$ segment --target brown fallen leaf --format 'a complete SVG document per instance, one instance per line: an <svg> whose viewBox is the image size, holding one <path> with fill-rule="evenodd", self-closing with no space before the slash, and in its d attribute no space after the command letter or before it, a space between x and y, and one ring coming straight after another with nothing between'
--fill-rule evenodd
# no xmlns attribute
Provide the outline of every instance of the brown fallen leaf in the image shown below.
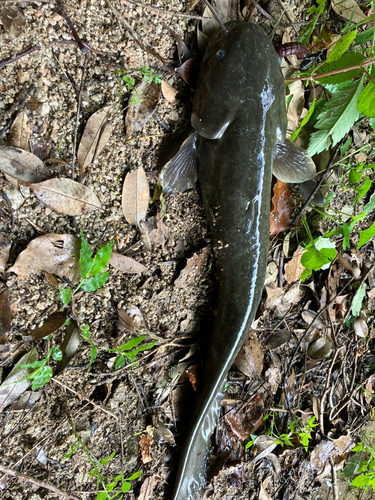
<svg viewBox="0 0 375 500"><path fill-rule="evenodd" d="M195 253L191 258L187 260L187 263L184 269L180 273L179 277L175 280L174 285L177 288L185 288L194 284L197 280L202 274L203 268L207 263L210 247L205 247L199 254Z"/></svg>
<svg viewBox="0 0 375 500"><path fill-rule="evenodd" d="M150 449L151 445L154 441L153 437L147 434L142 434L140 437L139 442L139 446L141 453L141 457L143 464L149 463L149 462L153 460L150 453Z"/></svg>
<svg viewBox="0 0 375 500"><path fill-rule="evenodd" d="M261 485L259 493L259 500L272 500L272 497L267 493L266 488L268 483L272 476L270 476L266 478Z"/></svg>
<svg viewBox="0 0 375 500"><path fill-rule="evenodd" d="M20 279L26 279L32 274L43 270L52 274L56 274L62 277L64 276L74 284L78 282L80 278L80 269L79 260L81 243L80 239L73 235L67 234L47 234L34 239L30 242L27 247L17 258L15 264L7 271L16 273Z"/></svg>
<svg viewBox="0 0 375 500"><path fill-rule="evenodd" d="M172 87L169 83L164 80L162 80L161 86L161 90L164 97L169 103L173 103L175 99L178 92L177 90Z"/></svg>
<svg viewBox="0 0 375 500"><path fill-rule="evenodd" d="M60 347L63 354L62 360L58 361L56 369L56 374L62 372L71 360L75 355L78 349L80 342L81 337L80 330L75 322L71 320L65 331L64 339Z"/></svg>
<svg viewBox="0 0 375 500"><path fill-rule="evenodd" d="M188 85L192 85L196 81L198 70L197 72L196 58L192 57L179 66L175 71ZM201 34L201 37L205 38L205 35L200 31L197 32ZM202 41L202 45L206 44L206 40ZM209 39L207 39L208 44Z"/></svg>
<svg viewBox="0 0 375 500"><path fill-rule="evenodd" d="M62 326L63 326L65 322L67 317L67 313L62 311L57 311L48 316L47 318L41 326L29 331L29 334L36 339L40 339L45 337L53 333L58 330Z"/></svg>
<svg viewBox="0 0 375 500"><path fill-rule="evenodd" d="M190 366L186 369L186 375L187 373L190 382L195 392L198 392L199 381L198 372L198 366L199 365L195 364Z"/></svg>
<svg viewBox="0 0 375 500"><path fill-rule="evenodd" d="M3 26L5 36L6 34L10 39L15 39L21 34L23 26L25 25L25 18L22 13L18 6L14 5L5 5L1 10L0 15L0 19Z"/></svg>
<svg viewBox="0 0 375 500"><path fill-rule="evenodd" d="M216 435L217 449L215 455L216 455L216 459L212 465L210 465L209 480L218 475L222 469L224 465L231 466L241 463L244 459L244 448L242 444L232 432L226 421L221 421L217 428Z"/></svg>
<svg viewBox="0 0 375 500"><path fill-rule="evenodd" d="M273 235L277 234L285 229L289 225L293 209L292 196L291 192L287 184L277 180L276 184L274 185L273 192L271 211L270 216L270 234Z"/></svg>
<svg viewBox="0 0 375 500"><path fill-rule="evenodd" d="M285 279L289 284L293 283L301 278L301 276L305 269L301 262L301 258L303 254L304 250L302 247L298 247L294 253L292 259L286 263L285 268Z"/></svg>
<svg viewBox="0 0 375 500"><path fill-rule="evenodd" d="M12 404L11 409L13 411L29 410L34 406L44 393L43 391L26 391L17 401Z"/></svg>
<svg viewBox="0 0 375 500"><path fill-rule="evenodd" d="M11 312L8 295L8 290L4 289L0 294L0 344L5 344L7 339L7 335L9 332L11 325Z"/></svg>
<svg viewBox="0 0 375 500"><path fill-rule="evenodd" d="M109 115L114 106L108 106L93 114L88 120L83 133L79 146L77 156L77 161L81 174L87 166L95 160L105 146L113 129L113 122L109 122Z"/></svg>
<svg viewBox="0 0 375 500"><path fill-rule="evenodd" d="M115 252L112 252L111 257L109 261L109 264L116 269L122 272L126 273L137 274L142 273L147 271L147 267L139 263L133 259Z"/></svg>
<svg viewBox="0 0 375 500"><path fill-rule="evenodd" d="M22 182L29 183L39 183L50 177L49 171L41 160L35 155L25 150L12 147L0 146L0 170L6 174Z"/></svg>
<svg viewBox="0 0 375 500"><path fill-rule="evenodd" d="M260 375L263 369L263 352L256 334L253 330L250 330L247 337L236 358L234 363L238 369L248 377L257 379Z"/></svg>
<svg viewBox="0 0 375 500"><path fill-rule="evenodd" d="M143 80L142 80L131 95L129 108L125 119L126 131L126 140L135 135L140 131L151 117L155 110L160 97L160 85L153 82L149 83Z"/></svg>
<svg viewBox="0 0 375 500"><path fill-rule="evenodd" d="M144 330L148 332L148 326L146 321L138 308L134 307L126 310L124 309L118 309L117 311L121 324L128 330L132 333L136 333Z"/></svg>
<svg viewBox="0 0 375 500"><path fill-rule="evenodd" d="M7 142L9 146L22 149L24 150L28 150L29 141L30 137L30 128L28 122L28 118L26 108L17 116L10 129L8 138Z"/></svg>
<svg viewBox="0 0 375 500"><path fill-rule="evenodd" d="M252 401L244 405L242 404L238 407L234 407L230 406L225 408L225 420L232 432L238 439L243 440L248 439L249 435L254 433L263 423L263 412L262 405L264 401L262 397L257 397Z"/></svg>
<svg viewBox="0 0 375 500"><path fill-rule="evenodd" d="M141 232L142 241L144 245L147 250L151 250L153 247L157 247L161 246L164 254L166 251L166 243L169 237L169 231L168 227L164 224L162 216L158 212L156 217L149 217L145 222L141 223L139 228Z"/></svg>
<svg viewBox="0 0 375 500"><path fill-rule="evenodd" d="M149 186L144 169L141 167L136 170L129 172L126 176L123 187L122 194L122 209L126 219L129 224L139 226L140 222L145 220L150 196Z"/></svg>
<svg viewBox="0 0 375 500"><path fill-rule="evenodd" d="M153 491L155 487L158 483L158 481L154 476L150 476L146 478L141 487L140 492L138 499L139 500L149 500L151 499L153 495Z"/></svg>
<svg viewBox="0 0 375 500"><path fill-rule="evenodd" d="M332 0L331 4L334 11L339 15L352 22L357 23L366 19L366 16L360 8L356 0Z"/></svg>
<svg viewBox="0 0 375 500"><path fill-rule="evenodd" d="M30 184L30 187L34 192L37 198L45 204L55 210L56 212L71 216L78 216L96 210L101 209L101 204L99 199L91 189L77 182L67 178L53 178L42 182Z"/></svg>
<svg viewBox="0 0 375 500"><path fill-rule="evenodd" d="M22 357L14 367L10 373L3 382L0 387L0 412L14 401L29 388L31 384L31 380L21 380L35 369L31 368L21 368L20 366L35 362L38 358L38 353L36 347Z"/></svg>

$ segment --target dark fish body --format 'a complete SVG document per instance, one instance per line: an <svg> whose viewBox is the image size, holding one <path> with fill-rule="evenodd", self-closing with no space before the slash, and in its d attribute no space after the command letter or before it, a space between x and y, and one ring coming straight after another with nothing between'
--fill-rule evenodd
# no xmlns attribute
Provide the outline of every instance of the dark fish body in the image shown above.
<svg viewBox="0 0 375 500"><path fill-rule="evenodd" d="M285 142L286 116L284 82L278 57L268 37L258 25L235 22L226 23L227 34L222 31L209 42L201 67L200 75L193 104L192 124L196 131L184 144L177 155L167 164L161 175L163 192L177 190L182 191L195 185L196 176L194 168L196 163L202 199L210 225L217 266L218 290L217 314L205 361L201 385L203 389L197 400L190 430L182 455L172 500L197 500L205 487L208 451L211 434L217 423L223 386L228 372L249 330L257 309L263 289L268 249L270 201L272 168L277 169L280 175L275 175L285 182L298 182L314 177L315 166L304 152Z"/></svg>

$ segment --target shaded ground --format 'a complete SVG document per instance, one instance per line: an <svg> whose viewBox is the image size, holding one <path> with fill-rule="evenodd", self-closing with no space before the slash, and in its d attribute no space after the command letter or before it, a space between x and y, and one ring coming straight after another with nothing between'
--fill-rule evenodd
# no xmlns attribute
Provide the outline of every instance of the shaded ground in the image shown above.
<svg viewBox="0 0 375 500"><path fill-rule="evenodd" d="M184 361L200 334L208 333L214 314L215 284L209 234L197 191L167 197L163 222L168 229L168 238L147 248L139 230L126 222L121 207L121 192L125 174L141 166L145 169L152 196L157 183L157 160L163 137L189 121L188 86L174 74L165 78L181 93L172 104L161 97L154 113L136 140L125 144L124 110L128 97L123 87L121 97L114 63L124 68L152 68L161 73L162 62L140 48L110 9L110 2L82 1L63 4L82 38L95 50L106 54L102 58L90 50L85 57L75 45L47 44L53 40L72 40L71 30L54 4L30 2L16 4L25 20L18 37L3 33L0 43L0 60L17 55L31 45L41 49L0 68L1 128L9 121L20 93L35 84L26 103L31 134L28 148L45 151L45 158L63 159L62 164L46 163L54 176L70 177L79 91L83 68L86 64L81 96L85 118L79 117L78 141L88 117L106 105L121 106L114 120L115 126L102 153L89 168L85 184L98 195L104 210L76 217L65 216L43 205L33 194L23 188L22 197L2 174L0 180L3 233L12 243L7 269L31 240L44 233L75 234L82 230L89 243L99 248L113 240L115 252L131 257L148 268L143 274L127 274L111 268L108 282L96 292L81 294L74 303L74 317L81 330L88 324L99 353L88 374L91 345L83 340L68 367L37 394L27 394L36 404L9 406L1 413L0 443L3 451L0 465L80 498L96 498L96 478L89 475L97 462L116 453L103 471L107 477L128 476L143 471L125 498L169 499L178 461L178 448L183 442L184 421L192 391L184 371L193 361ZM352 276L356 287L364 278L370 291L373 287L373 247L371 242L362 252L349 251L308 284L270 281L260 308L261 316L247 354L253 379L234 367L228 377L228 408L240 406L239 420L249 420L244 432L265 435L270 428L275 436L289 433L288 424L303 417L305 421L315 415L319 424L306 452L297 434L292 436L293 446L277 447L263 460L255 461L252 449L244 452L237 425L222 421L217 432L219 465L227 460L209 492L212 498L265 498L259 487L270 475L267 491L272 499L312 498L312 490L333 472L327 456L339 467L354 443L347 432L358 433L371 410L372 376L375 363L371 348L371 336L361 339L343 324L354 289L350 284L343 300L334 302L304 340L303 351L295 350L312 316L301 316L301 310L317 312L325 308ZM24 353L36 346L41 360L52 345L60 346L64 335L64 327L47 340L34 340L31 330L60 308L59 287L66 286L41 272L22 280L13 273L3 275L0 292L7 289L13 318L7 340L12 352ZM114 6L136 32L140 41L166 61L177 61L172 31L193 40L197 21L158 14L121 1ZM128 310L137 308L158 345L140 356L139 366L113 371L113 356L99 347L113 348L146 331L140 327L132 331L118 324L117 308ZM25 499L55 499L62 494L7 475L0 480L0 498ZM207 247L196 277L176 285L175 281L189 258ZM321 355L311 359L304 355L310 343L320 336L332 339L333 347L324 360ZM302 21L311 2L288 2L295 21ZM190 13L188 2L153 3L159 9ZM281 243L275 239L270 244L270 261L280 263ZM162 205L158 201L149 204L148 217L156 216ZM232 455L223 457L226 440L232 440ZM86 445L91 461L77 445L78 436ZM336 209L348 202L337 190ZM272 415L254 432L255 425L266 414ZM2 381L12 368L13 361L4 367ZM9 144L9 134L2 134L2 144ZM327 455L324 448L325 443L334 443ZM287 257L298 247L294 239ZM193 14L203 13L198 6ZM372 312L370 297L367 308Z"/></svg>

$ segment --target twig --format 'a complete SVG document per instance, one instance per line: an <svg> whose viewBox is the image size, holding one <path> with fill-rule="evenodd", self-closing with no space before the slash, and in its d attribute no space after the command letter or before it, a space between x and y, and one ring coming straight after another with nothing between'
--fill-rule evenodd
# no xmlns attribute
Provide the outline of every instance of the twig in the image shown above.
<svg viewBox="0 0 375 500"><path fill-rule="evenodd" d="M332 457L329 457L329 462L331 466L332 489L333 496L333 500L339 500L339 492L337 482L337 477L334 463Z"/></svg>
<svg viewBox="0 0 375 500"><path fill-rule="evenodd" d="M35 484L41 487L51 491L56 494L61 498L66 498L74 500L79 500L78 497L72 495L59 489L56 487L48 483L46 483L37 479L32 478L24 474L9 468L0 465L0 471L6 474L17 478L22 479Z"/></svg>
<svg viewBox="0 0 375 500"><path fill-rule="evenodd" d="M158 54L152 49L145 46L139 41L136 33L128 22L124 19L116 8L112 4L109 0L105 0L105 2L112 12L117 19L119 23L124 25L141 49L158 59L164 64L168 61Z"/></svg>
<svg viewBox="0 0 375 500"><path fill-rule="evenodd" d="M212 19L210 17L206 17L187 14L184 14L172 11L168 11L149 5L131 0L126 0L124 1L133 5L141 7L146 9L152 11L169 16L173 17L177 17L189 19L204 20L208 20Z"/></svg>
<svg viewBox="0 0 375 500"><path fill-rule="evenodd" d="M72 180L74 180L75 168L75 160L77 141L77 135L79 123L79 118L81 109L82 93L87 64L88 56L89 55L85 54L84 62L82 71L81 80L78 97L77 110L75 127L74 132L74 136L72 154Z"/></svg>
<svg viewBox="0 0 375 500"><path fill-rule="evenodd" d="M259 3L254 0L251 0L252 3L260 13L264 16L274 24L276 24L276 20L258 4Z"/></svg>
<svg viewBox="0 0 375 500"><path fill-rule="evenodd" d="M4 59L0 61L0 68L17 61L23 57L28 55L36 51L42 50L40 46L31 46L33 47L29 47L17 55L13 57L9 57Z"/></svg>
<svg viewBox="0 0 375 500"><path fill-rule="evenodd" d="M61 15L64 19L68 25L75 40L82 53L82 54L86 54L88 52L89 48L86 44L85 45L79 36L70 18L66 12L63 4L62 0L55 0L56 4L57 5Z"/></svg>

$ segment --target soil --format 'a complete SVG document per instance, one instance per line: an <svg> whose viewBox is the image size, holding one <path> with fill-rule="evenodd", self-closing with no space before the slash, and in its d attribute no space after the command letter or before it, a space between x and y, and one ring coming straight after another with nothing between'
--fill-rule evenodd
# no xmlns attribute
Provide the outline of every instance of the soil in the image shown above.
<svg viewBox="0 0 375 500"><path fill-rule="evenodd" d="M182 35L194 54L198 52L195 33L198 21L188 16L202 16L202 6L183 1L151 2L158 12L120 0L113 2L98 0L68 1L63 4L79 35L93 49L83 54L77 45L59 42L73 40L72 31L55 2L5 2L18 9L23 20L20 34L14 38L4 27L0 40L0 61L15 56L31 46L39 49L0 68L0 131L9 121L22 92L35 85L25 103L31 132L28 149L62 162L46 162L52 176L71 178L75 131L77 126L78 145L88 118L105 106L114 106L114 128L102 152L88 168L83 182L100 198L103 209L75 217L61 214L45 206L28 188L17 189L1 174L0 179L2 233L12 242L7 270L32 239L46 233L84 235L95 251L113 240L114 250L146 266L146 273L130 274L111 268L108 281L97 291L77 294L72 314L80 330L89 324L92 340L98 348L98 356L88 371L91 345L81 338L79 348L66 368L39 391L28 393L24 403L13 403L0 414L1 467L15 470L20 476L3 475L0 479L0 498L27 500L63 498L62 491L78 499L97 498L97 478L90 474L100 461L114 455L101 472L110 479L123 474L123 480L142 470L124 497L128 499L170 499L194 390L184 371L199 358L197 342L209 333L215 312L215 274L208 227L197 189L166 197L163 221L168 230L168 238L149 244L140 229L127 223L121 208L121 191L126 174L141 166L145 170L152 197L157 186L159 150L168 135L190 122L191 90L174 71L166 71L168 62L179 66L174 34ZM276 314L268 307L269 293L261 303L256 335L264 358L253 380L233 366L228 378L228 397L248 403L255 400L249 418L255 420L256 410L273 416L254 433L266 435L270 420L273 426L288 433L285 407L298 409L292 414L313 416L326 386L327 374L330 369L335 388L329 399L333 406L345 392L339 378L353 376L356 384L363 384L373 372L374 360L371 350L358 352L360 342L346 329L339 328L338 346L345 346L345 353L340 355L340 369L330 367L331 358L310 360L299 350L291 372L287 366L306 326L301 316L302 309L317 310L325 304L327 272L305 286L284 285L284 292L297 293L298 300L289 302ZM324 480L310 463L310 452L322 441L348 435L348 431L355 430L353 440L368 417L370 404L362 395L336 415L334 424L326 422L326 433L317 432L308 454L302 446L279 448L269 457L256 463L252 449L243 452L244 439L236 441L240 458L223 466L205 494L214 500L236 498L309 499ZM47 339L35 340L31 331L61 307L59 288L66 286L61 275L56 279L42 271L23 280L13 273L3 273L0 291L7 290L13 318L7 340L15 357L3 366L2 381L22 354L36 347L41 360L52 346L61 346L65 332L64 326ZM161 97L152 116L133 140L126 142L125 118L129 96L117 73L122 69L151 67L180 93L172 103ZM137 335L148 334L147 342L158 339L156 346L138 355L138 364L113 370L115 356L104 349L118 347ZM176 279L196 252L202 259L197 276L176 286ZM302 22L313 1L287 1L294 22ZM125 327L118 318L118 310L134 310L143 327ZM110 9L111 3L136 33L143 46L160 55L158 59L138 45L129 30ZM273 348L269 347L275 329L289 332L288 341ZM157 197L149 205L147 217L160 217L162 206ZM265 496L259 496L260 485L268 476L272 477ZM270 242L270 261L276 260L278 242ZM343 27L346 22L331 13L331 25ZM77 123L77 105L81 87L82 110ZM270 380L272 369L279 381L274 391ZM263 16L254 13L253 22L269 23ZM9 132L1 135L1 144L9 145ZM187 17L166 16L165 11L179 12ZM343 461L346 450L334 455ZM283 29L279 28L275 37L280 41ZM77 445L80 438L87 452ZM44 487L47 482L55 491Z"/></svg>

